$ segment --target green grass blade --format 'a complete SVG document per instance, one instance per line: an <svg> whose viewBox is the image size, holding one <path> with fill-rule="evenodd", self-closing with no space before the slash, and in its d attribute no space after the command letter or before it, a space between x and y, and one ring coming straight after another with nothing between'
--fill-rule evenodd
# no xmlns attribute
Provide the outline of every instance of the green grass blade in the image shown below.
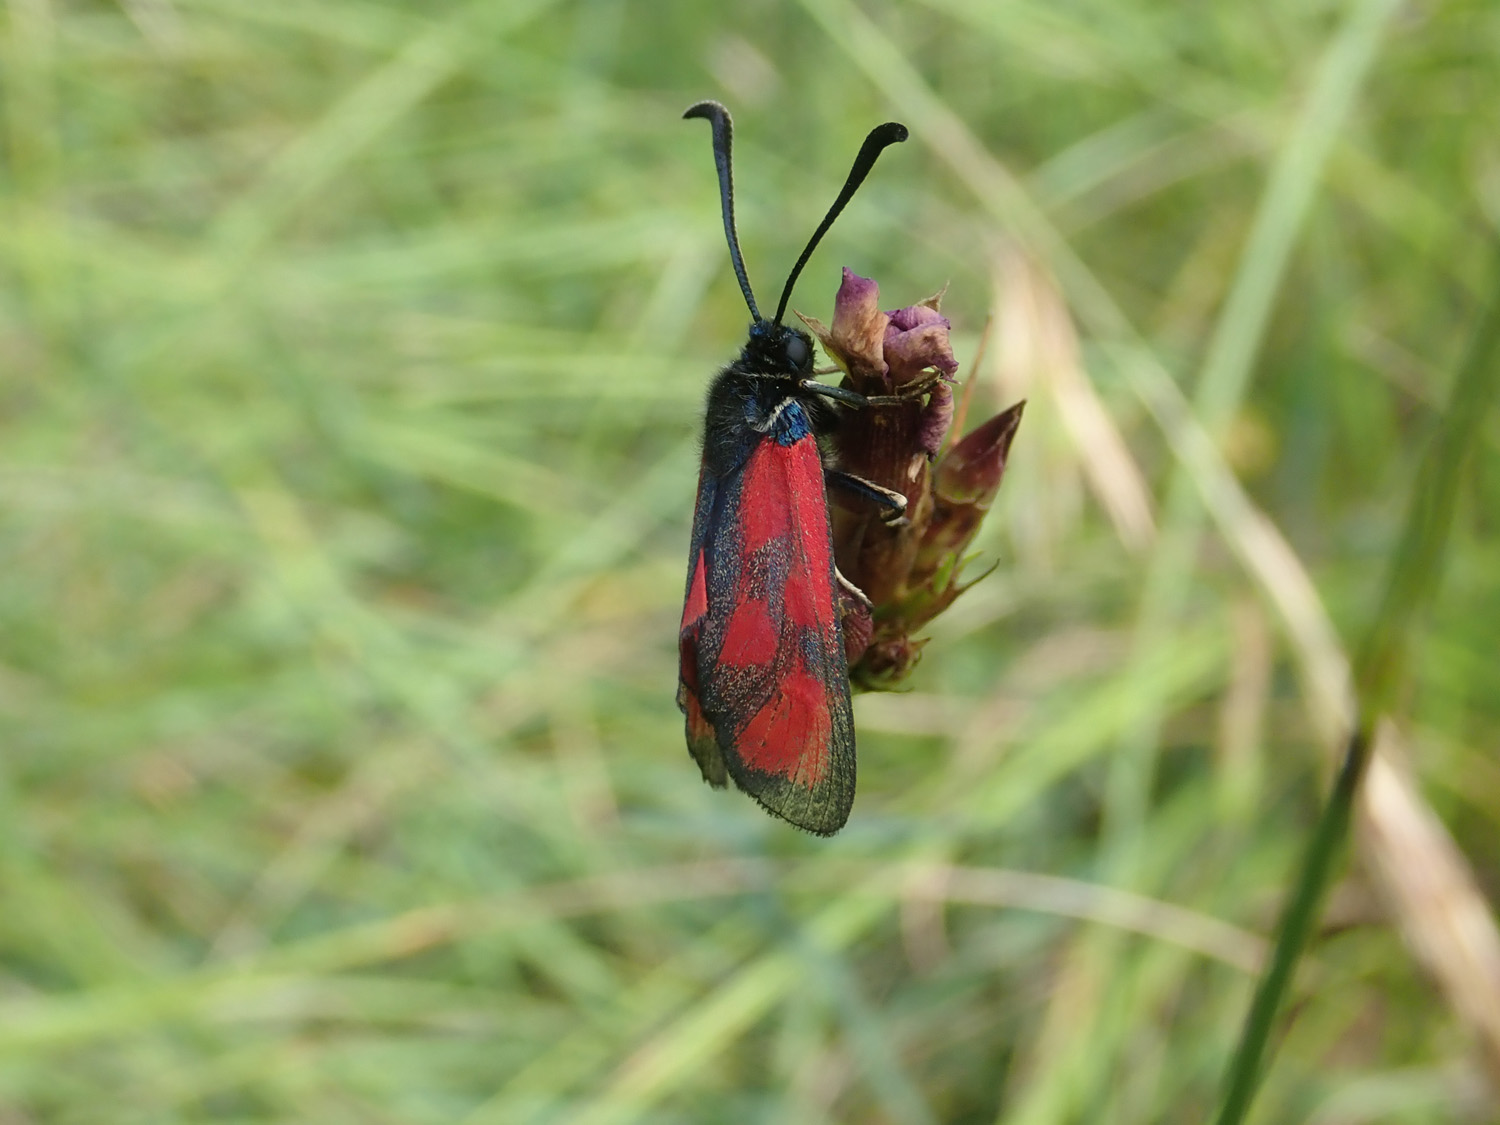
<svg viewBox="0 0 1500 1125"><path fill-rule="evenodd" d="M1279 1007L1291 983L1292 974L1312 934L1322 900L1346 840L1359 785L1372 752L1375 726L1391 709L1410 654L1417 615L1437 590L1462 472L1500 387L1500 254L1496 255L1496 280L1452 392L1449 405L1430 441L1412 486L1405 523L1386 580L1381 606L1356 664L1357 724L1349 738L1335 784L1314 831L1291 899L1280 922L1272 960L1256 991L1241 1040L1230 1065L1218 1125L1239 1125L1245 1119L1262 1075L1263 1061Z"/></svg>

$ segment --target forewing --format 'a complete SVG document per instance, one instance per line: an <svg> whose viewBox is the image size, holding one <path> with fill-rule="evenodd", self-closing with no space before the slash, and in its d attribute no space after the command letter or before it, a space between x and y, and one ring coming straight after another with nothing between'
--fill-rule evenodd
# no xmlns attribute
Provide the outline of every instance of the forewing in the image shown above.
<svg viewBox="0 0 1500 1125"><path fill-rule="evenodd" d="M785 445L767 436L733 474L701 479L681 637L682 673L678 699L687 717L689 745L710 781L708 735L711 731L718 764L769 811L811 832L831 835L846 821L854 795L855 753L848 675L835 596L835 582L821 461L812 436Z"/></svg>
<svg viewBox="0 0 1500 1125"><path fill-rule="evenodd" d="M705 545L712 537L718 491L716 479L705 469L701 470L694 517L684 609L679 632L679 685L677 701L685 716L686 738L690 752L699 765L705 780L717 788L727 785L726 765L718 746L714 730L704 713L700 700L698 667L701 635L708 608Z"/></svg>

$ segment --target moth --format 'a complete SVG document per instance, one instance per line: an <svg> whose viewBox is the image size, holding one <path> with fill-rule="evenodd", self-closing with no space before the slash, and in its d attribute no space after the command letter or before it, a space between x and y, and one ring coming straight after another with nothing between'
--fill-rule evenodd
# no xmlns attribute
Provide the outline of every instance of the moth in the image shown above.
<svg viewBox="0 0 1500 1125"><path fill-rule="evenodd" d="M761 316L749 282L735 228L731 156L732 120L722 104L703 100L687 109L684 118L705 118L711 125L726 241L753 322L740 356L717 373L706 398L702 461L692 530L684 608L680 627L678 704L684 714L688 748L709 785L724 787L730 779L771 813L808 832L830 836L846 824L855 797L855 737L840 599L868 600L839 574L834 562L828 507L830 487L898 521L906 507L903 495L843 472L831 463L826 441L842 410L863 408L878 402L847 388L816 382L810 335L782 322L797 276L885 148L908 137L905 126L891 121L869 132L843 187L787 277L774 318Z"/></svg>

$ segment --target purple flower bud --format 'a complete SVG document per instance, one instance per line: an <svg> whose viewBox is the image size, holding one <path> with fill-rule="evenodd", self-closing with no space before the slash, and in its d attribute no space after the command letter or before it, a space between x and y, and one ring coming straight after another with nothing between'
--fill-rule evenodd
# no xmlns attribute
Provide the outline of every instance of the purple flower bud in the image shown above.
<svg viewBox="0 0 1500 1125"><path fill-rule="evenodd" d="M856 682L870 690L879 690L893 686L901 681L917 663L927 642L926 638L913 638L903 631L877 639L867 648L861 662L854 670Z"/></svg>
<svg viewBox="0 0 1500 1125"><path fill-rule="evenodd" d="M957 442L940 461L935 472L934 486L939 498L951 503L969 503L987 508L997 491L1004 471L1009 450L1026 404L1022 401L995 416Z"/></svg>
<svg viewBox="0 0 1500 1125"><path fill-rule="evenodd" d="M937 464L933 478L933 514L927 526L909 578L920 584L943 570L950 571L971 542L998 491L1007 460L1009 449L1024 411L1024 400L995 416L953 445Z"/></svg>

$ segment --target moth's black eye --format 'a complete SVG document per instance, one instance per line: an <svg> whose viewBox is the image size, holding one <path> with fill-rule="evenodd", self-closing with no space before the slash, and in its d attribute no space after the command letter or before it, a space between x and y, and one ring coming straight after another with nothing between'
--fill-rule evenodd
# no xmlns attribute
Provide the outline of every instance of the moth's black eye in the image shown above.
<svg viewBox="0 0 1500 1125"><path fill-rule="evenodd" d="M790 336L785 343L785 352L787 360L794 368L801 368L808 362L810 355L808 343L799 336Z"/></svg>

